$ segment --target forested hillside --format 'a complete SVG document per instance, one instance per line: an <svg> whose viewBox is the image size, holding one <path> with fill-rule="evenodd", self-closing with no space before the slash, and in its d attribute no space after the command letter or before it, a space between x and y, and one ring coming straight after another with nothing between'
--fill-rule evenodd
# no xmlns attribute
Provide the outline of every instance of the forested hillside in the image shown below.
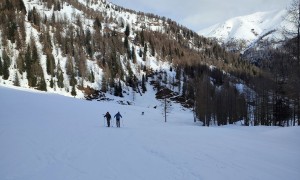
<svg viewBox="0 0 300 180"><path fill-rule="evenodd" d="M194 109L196 119L202 121L204 125L221 124L230 124L242 120L245 125L288 125L292 121L294 126L300 115L299 101L299 93L287 93L294 92L296 87L284 87L291 84L282 76L273 76L267 71L261 69L242 59L239 53L228 52L225 47L220 46L217 42L203 37L170 19L152 14L147 14L126 9L103 0L4 0L0 5L0 84L19 86L88 99L98 99L108 93L121 97L147 93L145 83L151 83L158 92L164 91L156 98L168 98ZM278 72L287 72L286 69L278 69Z"/></svg>

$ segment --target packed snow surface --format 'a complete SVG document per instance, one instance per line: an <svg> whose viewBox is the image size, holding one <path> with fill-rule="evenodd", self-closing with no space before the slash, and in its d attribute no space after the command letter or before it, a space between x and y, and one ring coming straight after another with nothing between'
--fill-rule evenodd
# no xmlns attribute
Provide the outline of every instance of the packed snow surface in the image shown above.
<svg viewBox="0 0 300 180"><path fill-rule="evenodd" d="M152 180L156 179L171 180L241 180L280 180L284 179L293 180L300 180L300 140L300 127L243 127L239 126L203 127L193 121L193 117L190 111L174 105L165 124L162 114L160 103L152 97L137 97L134 105L120 105L113 101L108 102L88 101L52 94L22 90L18 90L0 86L0 180L7 180L128 180ZM119 111L123 116L121 128L112 127L105 127L103 115L108 111L113 115Z"/></svg>

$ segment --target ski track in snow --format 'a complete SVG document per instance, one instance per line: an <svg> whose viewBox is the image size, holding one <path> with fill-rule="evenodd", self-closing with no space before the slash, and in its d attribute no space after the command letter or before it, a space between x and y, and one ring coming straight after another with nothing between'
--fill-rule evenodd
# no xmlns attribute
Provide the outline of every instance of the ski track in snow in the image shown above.
<svg viewBox="0 0 300 180"><path fill-rule="evenodd" d="M280 180L285 179L294 180L299 179L300 175L298 168L300 164L300 159L298 155L300 150L300 142L298 138L300 134L299 127L282 128L276 127L245 127L235 126L213 127L203 127L193 123L193 116L189 110L184 110L175 104L165 124L159 102L154 99L154 92L150 93L153 97L145 99L137 96L135 105L129 106L123 106L113 102L84 101L52 94L21 91L0 86L0 117L0 179L7 180L85 180L101 179L110 180L126 179L135 180L151 180L155 179L176 180L188 179L193 180L237 179L254 180ZM114 127L108 128L104 126L103 114L108 111L113 115L119 110L123 117L120 129L115 127L115 121L111 122ZM158 105L157 110L152 107ZM141 115L142 110L146 115Z"/></svg>

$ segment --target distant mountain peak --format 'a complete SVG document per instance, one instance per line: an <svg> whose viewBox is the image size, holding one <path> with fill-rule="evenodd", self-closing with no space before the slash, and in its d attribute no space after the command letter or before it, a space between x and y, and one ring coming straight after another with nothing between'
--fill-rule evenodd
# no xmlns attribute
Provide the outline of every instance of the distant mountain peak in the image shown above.
<svg viewBox="0 0 300 180"><path fill-rule="evenodd" d="M213 37L218 39L224 42L226 42L232 39L242 40L246 41L248 45L264 36L269 39L280 39L282 36L280 32L282 28L288 24L284 18L287 14L287 10L275 10L273 11L262 12L258 12L248 15L235 17L228 20L222 23L220 23L199 31L198 34L208 37Z"/></svg>

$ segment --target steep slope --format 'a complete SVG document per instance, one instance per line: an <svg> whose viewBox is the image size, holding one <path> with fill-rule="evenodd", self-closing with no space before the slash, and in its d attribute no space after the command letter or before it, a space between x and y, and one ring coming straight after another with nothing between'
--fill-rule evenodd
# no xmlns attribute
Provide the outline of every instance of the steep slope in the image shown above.
<svg viewBox="0 0 300 180"><path fill-rule="evenodd" d="M213 37L218 39L221 41L226 42L234 39L239 40L245 40L248 46L262 37L269 40L278 40L283 38L281 32L283 27L289 28L290 24L284 19L287 15L287 10L278 10L276 11L263 12L259 12L252 14L233 18L228 20L223 23L216 24L206 29L200 30L198 33L207 37Z"/></svg>
<svg viewBox="0 0 300 180"><path fill-rule="evenodd" d="M120 179L143 180L163 179L167 180L182 179L196 180L203 179L210 180L221 179L240 180L264 179L280 180L284 179L295 180L300 178L299 165L300 159L298 155L300 150L300 145L299 141L300 131L299 127L284 128L280 127L243 127L239 126L203 127L193 123L193 117L189 112L175 105L168 117L169 122L165 123L161 114L161 106L155 109L147 106L154 105L146 99L142 99L142 106L138 103L134 106L125 106L110 102L83 101L73 98L69 98L48 93L19 91L0 86L1 113L0 124L0 179L37 180L78 180L99 179L116 180ZM120 129L114 127L110 128L105 128L102 114L109 110L113 115L119 110L123 116L123 123ZM154 96L153 92L147 94ZM146 112L142 117L141 112Z"/></svg>
<svg viewBox="0 0 300 180"><path fill-rule="evenodd" d="M127 93L131 93L131 87L136 91L136 86L140 85L143 77L158 71L165 72L173 68L184 68L184 66L211 65L229 72L235 72L237 68L246 69L238 60L237 55L228 53L217 44L176 23L170 19L152 14L137 12L120 7L104 0L91 1L87 0L14 0L6 2L0 5L2 23L0 27L1 35L0 58L0 83L42 90L80 98L95 91L109 92L118 96L122 96L122 89ZM174 79L174 72L170 75L167 79Z"/></svg>
<svg viewBox="0 0 300 180"><path fill-rule="evenodd" d="M125 11L119 12L119 7L108 2L104 1L84 1L86 0L72 1L24 0L23 11L18 12L10 11L12 5L18 4L18 1L12 1L16 4L4 4L2 8L12 17L12 23L18 24L13 33L18 37L6 35L6 27L2 27L1 42L6 42L1 48L0 56L5 64L5 56L8 59L7 68L9 72L5 78L0 72L0 83L10 85L14 84L22 87L35 88L70 96L75 88L75 96L82 98L84 95L81 90L86 87L90 87L98 90L105 86L103 78L107 78L105 82L122 80L124 86L125 77L130 73L136 75L139 80L144 73L140 71L142 65L146 64L138 54L139 49L141 52L141 47L132 43L135 33L131 31L139 29L142 23L138 24L136 14ZM128 49L122 47L124 39L124 33L126 24L131 27L129 36ZM157 64L148 68L155 70L160 69L160 63L154 58L145 53L148 58L147 64ZM144 19L145 23L152 31L162 26L160 23L152 26L152 20ZM129 61L133 59L126 56L127 51L135 55L135 62ZM112 66L118 67L115 72L110 73ZM9 24L9 18L3 20ZM118 76L116 71L123 71ZM110 63L110 59L116 60ZM32 54L36 54L35 59ZM29 60L25 59L29 56ZM119 34L112 34L115 32Z"/></svg>

